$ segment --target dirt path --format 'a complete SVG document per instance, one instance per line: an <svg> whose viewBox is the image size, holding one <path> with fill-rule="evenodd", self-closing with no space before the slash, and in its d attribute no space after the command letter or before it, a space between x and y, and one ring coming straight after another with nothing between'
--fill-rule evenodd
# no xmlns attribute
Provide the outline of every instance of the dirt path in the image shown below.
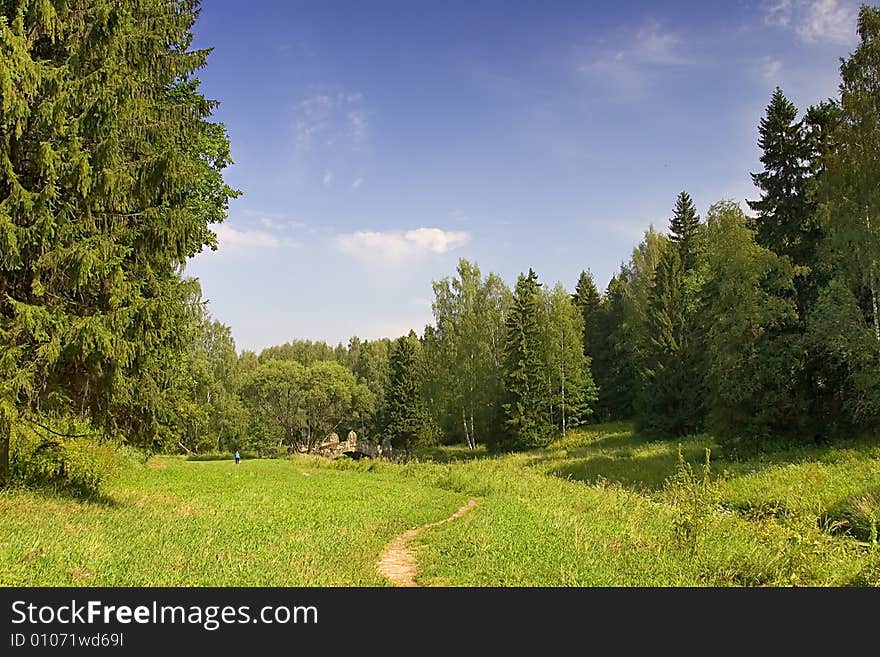
<svg viewBox="0 0 880 657"><path fill-rule="evenodd" d="M409 530L396 538L388 544L383 552L377 565L378 572L397 586L408 587L415 587L419 585L414 580L417 569L415 552L407 545L416 535L425 530L459 518L474 508L477 504L476 500L471 499L450 517Z"/></svg>

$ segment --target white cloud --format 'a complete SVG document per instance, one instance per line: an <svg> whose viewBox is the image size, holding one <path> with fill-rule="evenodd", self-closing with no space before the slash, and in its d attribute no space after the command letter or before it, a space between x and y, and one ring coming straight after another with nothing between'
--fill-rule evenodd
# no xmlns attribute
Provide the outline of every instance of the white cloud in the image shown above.
<svg viewBox="0 0 880 657"><path fill-rule="evenodd" d="M362 186L364 182L364 178L362 177L357 177L352 183L352 187L353 189L357 189L361 187Z"/></svg>
<svg viewBox="0 0 880 657"><path fill-rule="evenodd" d="M764 5L764 21L766 25L791 29L806 43L828 42L842 44L852 43L856 37L856 28L857 12L855 4L845 0L775 0Z"/></svg>
<svg viewBox="0 0 880 657"><path fill-rule="evenodd" d="M337 236L336 241L337 248L342 252L367 262L382 265L393 265L433 254L442 254L462 246L470 240L470 234L460 231L448 231L437 228L422 227L407 231L359 231Z"/></svg>
<svg viewBox="0 0 880 657"><path fill-rule="evenodd" d="M806 42L825 41L831 41L837 43L846 43L851 41L855 38L856 30L856 13L852 8L840 6L837 0L817 0L810 5L803 19L796 29L798 33Z"/></svg>
<svg viewBox="0 0 880 657"><path fill-rule="evenodd" d="M332 186L334 178L332 172L326 171L323 177L322 181L325 188L329 188Z"/></svg>
<svg viewBox="0 0 880 657"><path fill-rule="evenodd" d="M220 248L235 248L239 249L258 248L276 248L284 246L298 246L296 242L263 230L253 229L238 229L228 224L221 224L212 228L217 235Z"/></svg>

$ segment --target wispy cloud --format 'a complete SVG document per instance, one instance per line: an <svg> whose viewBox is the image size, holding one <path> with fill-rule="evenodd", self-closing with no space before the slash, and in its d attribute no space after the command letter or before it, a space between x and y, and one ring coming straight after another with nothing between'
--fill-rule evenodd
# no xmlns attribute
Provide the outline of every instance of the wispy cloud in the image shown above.
<svg viewBox="0 0 880 657"><path fill-rule="evenodd" d="M766 56L761 60L760 69L762 78L767 81L774 83L776 83L783 66L781 61L768 56Z"/></svg>
<svg viewBox="0 0 880 657"><path fill-rule="evenodd" d="M616 47L607 46L603 40L585 49L581 49L578 56L578 70L583 74L602 79L628 91L635 92L643 91L661 70L689 65L693 62L683 51L681 37L678 33L668 30L660 22L650 21L634 31L615 39Z"/></svg>
<svg viewBox="0 0 880 657"><path fill-rule="evenodd" d="M791 24L792 14L792 0L771 0L764 5L764 23L769 26L780 27L787 27Z"/></svg>
<svg viewBox="0 0 880 657"><path fill-rule="evenodd" d="M342 252L366 262L382 265L396 265L434 254L442 254L462 246L470 240L470 234L462 231L449 231L437 228L423 227L406 231L359 231L337 236L336 241L337 248Z"/></svg>
<svg viewBox="0 0 880 657"><path fill-rule="evenodd" d="M332 172L326 171L323 177L322 182L324 187L329 188L332 186L334 179Z"/></svg>
<svg viewBox="0 0 880 657"><path fill-rule="evenodd" d="M337 92L330 94L316 94L298 102L294 107L293 128L299 150L308 150L344 143L351 145L361 145L368 139L369 124L362 94L358 92L354 93Z"/></svg>
<svg viewBox="0 0 880 657"><path fill-rule="evenodd" d="M264 230L254 229L239 229L224 223L212 228L217 235L220 248L245 249L251 249L287 247L295 247L300 245L288 238Z"/></svg>
<svg viewBox="0 0 880 657"><path fill-rule="evenodd" d="M352 185L351 185L353 189L358 189L362 186L364 182L364 178L362 177L357 177L352 183Z"/></svg>
<svg viewBox="0 0 880 657"><path fill-rule="evenodd" d="M773 0L764 4L764 23L769 26L791 29L806 43L814 43L825 42L843 44L852 43L856 37L856 26L857 8L855 3L838 0Z"/></svg>

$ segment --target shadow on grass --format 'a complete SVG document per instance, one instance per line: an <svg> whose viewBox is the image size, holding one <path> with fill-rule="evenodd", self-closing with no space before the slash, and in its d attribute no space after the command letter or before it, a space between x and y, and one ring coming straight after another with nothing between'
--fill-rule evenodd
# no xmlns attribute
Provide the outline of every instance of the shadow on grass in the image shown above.
<svg viewBox="0 0 880 657"><path fill-rule="evenodd" d="M54 485L50 483L39 483L23 484L13 483L4 488L0 488L0 492L18 490L27 491L47 501L56 500L72 501L107 508L117 508L123 505L114 498L102 493L89 493L80 491L73 488Z"/></svg>
<svg viewBox="0 0 880 657"><path fill-rule="evenodd" d="M529 464L557 477L593 484L600 480L607 480L637 491L658 491L663 488L665 481L674 474L678 465L678 449L681 444L683 459L696 467L704 461L706 447L715 448L705 437L697 436L679 439L665 439L633 433L630 427L613 425L607 428L613 430L606 432L605 427L599 427L597 438L581 443L564 441L549 449L535 455Z"/></svg>
<svg viewBox="0 0 880 657"><path fill-rule="evenodd" d="M200 462L225 461L234 462L234 453L225 454L221 453L207 453L205 454L192 454L184 457L184 461ZM266 459L277 458L286 458L289 456L285 453L279 453L272 455L267 455L261 456L257 454L247 453L241 453L241 460L248 460Z"/></svg>
<svg viewBox="0 0 880 657"><path fill-rule="evenodd" d="M558 477L580 481L592 484L602 479L618 483L627 488L638 490L658 491L662 489L666 480L675 473L678 462L677 445L670 445L670 450L661 454L622 457L599 454L593 456L568 460L551 467L550 473ZM682 449L685 460L695 465L701 463L704 457L704 450L701 446Z"/></svg>
<svg viewBox="0 0 880 657"><path fill-rule="evenodd" d="M470 449L465 446L457 445L447 446L419 447L415 449L414 455L418 460L425 461L431 461L437 463L446 463L463 462L496 456L500 455L490 453L482 446L478 446L477 449Z"/></svg>

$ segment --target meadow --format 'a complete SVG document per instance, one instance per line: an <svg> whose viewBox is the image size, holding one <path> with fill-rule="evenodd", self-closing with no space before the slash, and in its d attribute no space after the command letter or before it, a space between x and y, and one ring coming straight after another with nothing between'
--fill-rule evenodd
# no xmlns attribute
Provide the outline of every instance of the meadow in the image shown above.
<svg viewBox="0 0 880 657"><path fill-rule="evenodd" d="M420 533L415 540L420 585L503 586L880 585L880 550L876 541L880 513L880 441L863 439L828 447L808 447L737 459L725 456L709 436L680 441L656 441L634 435L628 424L607 424L575 431L544 449L498 456L458 448L422 450L417 460L404 464L304 457L244 461L237 467L229 459L193 461L178 457L156 457L145 463L128 463L107 485L101 498L84 500L41 489L0 492L0 583L4 585L230 585L265 586L384 585L374 566L385 544L404 531L448 516L472 497L479 504L459 519Z"/></svg>

